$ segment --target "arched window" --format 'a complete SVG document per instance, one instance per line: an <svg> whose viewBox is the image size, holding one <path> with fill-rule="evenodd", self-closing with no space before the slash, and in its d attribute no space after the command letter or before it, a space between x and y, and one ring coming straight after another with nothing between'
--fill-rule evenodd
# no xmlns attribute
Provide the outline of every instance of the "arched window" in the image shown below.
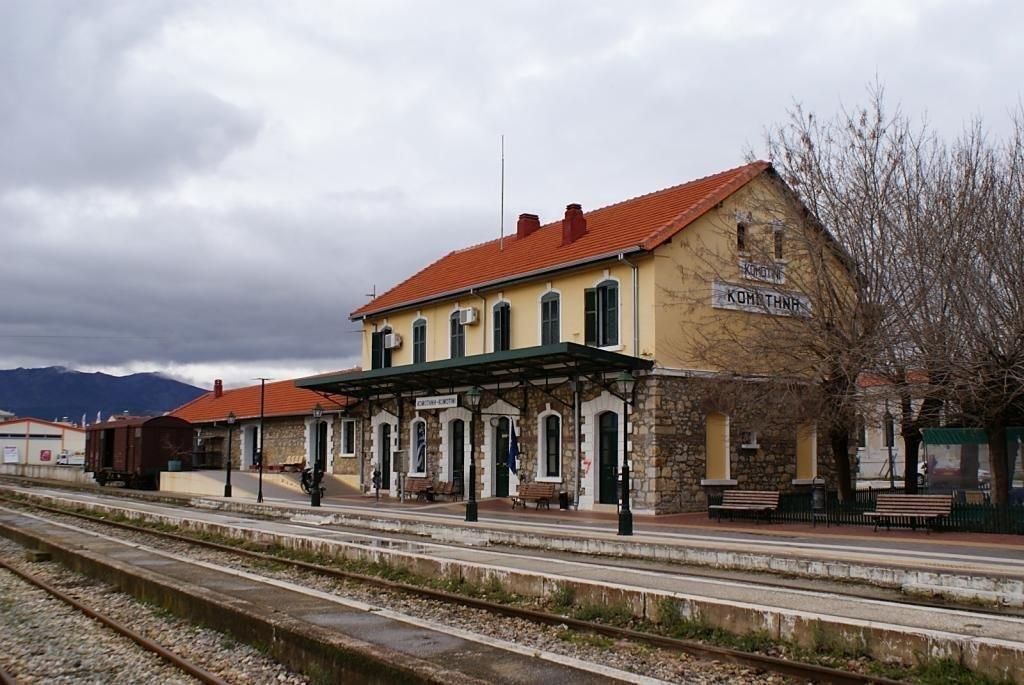
<svg viewBox="0 0 1024 685"><path fill-rule="evenodd" d="M426 362L426 329L427 323L425 319L420 318L414 321L412 331L413 351L413 363L416 364Z"/></svg>
<svg viewBox="0 0 1024 685"><path fill-rule="evenodd" d="M585 344L601 347L619 345L618 324L618 282L611 280L602 281L596 288L585 289Z"/></svg>
<svg viewBox="0 0 1024 685"><path fill-rule="evenodd" d="M542 418L542 462L539 475L546 478L561 478L561 420L557 414L550 414Z"/></svg>
<svg viewBox="0 0 1024 685"><path fill-rule="evenodd" d="M560 342L560 295L556 292L546 292L541 299L541 344L544 345L554 344Z"/></svg>
<svg viewBox="0 0 1024 685"><path fill-rule="evenodd" d="M465 327L460 321L460 312L457 310L450 315L450 358L460 358L465 356Z"/></svg>
<svg viewBox="0 0 1024 685"><path fill-rule="evenodd" d="M426 474L426 422L422 419L413 421L412 426L411 446L412 448L412 457L409 470L410 473L421 474Z"/></svg>
<svg viewBox="0 0 1024 685"><path fill-rule="evenodd" d="M493 331L494 336L493 343L493 351L497 352L510 350L511 334L510 328L511 320L511 308L509 302L500 302L493 307L493 322L494 326Z"/></svg>

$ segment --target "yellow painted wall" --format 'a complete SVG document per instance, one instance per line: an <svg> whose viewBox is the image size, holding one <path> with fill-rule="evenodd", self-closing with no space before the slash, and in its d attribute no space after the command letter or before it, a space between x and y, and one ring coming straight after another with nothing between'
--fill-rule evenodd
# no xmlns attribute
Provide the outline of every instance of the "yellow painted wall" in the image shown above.
<svg viewBox="0 0 1024 685"><path fill-rule="evenodd" d="M449 317L457 308L474 307L478 310L478 323L466 326L466 356L493 352L493 306L505 300L511 305L511 347L516 349L540 345L541 297L551 289L560 293L560 341L584 344L584 291L609 278L619 282L619 345L608 348L628 355L633 355L633 282L632 269L624 263L613 261L592 268L542 277L535 281L445 301L366 320L363 329L363 369L369 369L371 364L370 335L377 325L379 330L389 326L404 337L402 347L392 351L392 366L412 363L412 325L419 317L427 320L427 361L449 358ZM642 354L653 354L654 271L653 258L648 257L634 261L638 268L640 325L639 348Z"/></svg>
<svg viewBox="0 0 1024 685"><path fill-rule="evenodd" d="M774 343L781 336L796 336L803 328L788 317L712 308L712 281L719 281L787 292L804 290L808 280L801 255L806 253L806 244L796 236L802 224L790 213L794 210L777 185L761 176L750 183L656 250L654 295L657 324L655 331L655 356L659 366L713 371L726 370L742 373L800 373L801 369L786 365L788 361L757 354L753 343L760 336L771 335ZM743 279L740 267L741 258L757 264L783 265L786 271L785 283L779 284ZM741 254L736 247L737 213L751 214L747 232L747 250ZM783 260L774 258L774 223L781 221L784 228Z"/></svg>

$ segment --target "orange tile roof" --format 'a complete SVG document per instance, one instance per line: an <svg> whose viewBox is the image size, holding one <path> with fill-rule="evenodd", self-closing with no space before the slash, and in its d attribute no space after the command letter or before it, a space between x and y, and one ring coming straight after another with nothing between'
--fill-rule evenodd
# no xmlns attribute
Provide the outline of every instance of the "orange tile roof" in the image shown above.
<svg viewBox="0 0 1024 685"><path fill-rule="evenodd" d="M236 389L226 389L218 399L211 391L174 410L171 415L196 423L223 421L231 411L239 419L259 418L260 414L260 403L261 385L255 385ZM315 405L319 403L326 412L335 411L355 402L351 398L335 396L327 397L312 391L296 387L293 379L266 383L264 390L264 417L277 417L299 415L310 415ZM359 369L347 369L325 375L333 375Z"/></svg>
<svg viewBox="0 0 1024 685"><path fill-rule="evenodd" d="M740 167L585 213L587 233L570 244L562 246L562 219L545 225L525 238L507 237L503 241L495 240L450 253L353 312L351 318L377 313L443 296L535 273L549 271L624 251L651 250L666 241L771 166L768 162L758 161Z"/></svg>

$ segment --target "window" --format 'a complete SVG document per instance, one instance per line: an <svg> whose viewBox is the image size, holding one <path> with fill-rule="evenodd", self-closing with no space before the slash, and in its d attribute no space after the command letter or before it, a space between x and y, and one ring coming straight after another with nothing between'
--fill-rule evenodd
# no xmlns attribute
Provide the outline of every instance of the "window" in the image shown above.
<svg viewBox="0 0 1024 685"><path fill-rule="evenodd" d="M450 317L450 358L460 358L465 356L465 327L460 322L460 313L457 309Z"/></svg>
<svg viewBox="0 0 1024 685"><path fill-rule="evenodd" d="M541 344L544 345L554 344L560 342L559 294L554 292L547 292L541 299Z"/></svg>
<svg viewBox="0 0 1024 685"><path fill-rule="evenodd" d="M777 261L783 259L783 251L784 233L781 226L775 226L773 235L774 243L774 256Z"/></svg>
<svg viewBox="0 0 1024 685"><path fill-rule="evenodd" d="M413 324L413 364L424 363L426 360L426 319L418 319Z"/></svg>
<svg viewBox="0 0 1024 685"><path fill-rule="evenodd" d="M867 448L867 439L866 422L864 416L858 416L856 420L856 424L858 436L858 448Z"/></svg>
<svg viewBox="0 0 1024 685"><path fill-rule="evenodd" d="M747 245L746 241L747 237L747 224L741 221L737 223L736 230L736 236L737 250L744 253L747 249Z"/></svg>
<svg viewBox="0 0 1024 685"><path fill-rule="evenodd" d="M886 414L884 418L885 422L884 427L884 445L886 448L895 446L895 428L894 417L890 414Z"/></svg>
<svg viewBox="0 0 1024 685"><path fill-rule="evenodd" d="M706 416L706 479L711 480L726 480L730 478L729 430L729 420L727 415L719 413L713 413Z"/></svg>
<svg viewBox="0 0 1024 685"><path fill-rule="evenodd" d="M797 460L796 479L801 480L809 480L815 478L817 474L817 445L816 426L812 424L804 424L799 426L797 436Z"/></svg>
<svg viewBox="0 0 1024 685"><path fill-rule="evenodd" d="M354 456L355 452L355 421L350 419L343 419L341 425L342 429L341 434L341 455Z"/></svg>
<svg viewBox="0 0 1024 685"><path fill-rule="evenodd" d="M413 460L410 466L410 472L415 473L422 474L426 473L426 422L422 420L417 420L412 423L413 431L412 439L413 455Z"/></svg>
<svg viewBox="0 0 1024 685"><path fill-rule="evenodd" d="M386 327L380 331L373 332L371 338L371 368L375 369L380 368L391 368L391 351L385 347L385 336L392 332L391 327Z"/></svg>
<svg viewBox="0 0 1024 685"><path fill-rule="evenodd" d="M495 305L493 312L494 330L494 338L493 351L497 352L510 350L510 314L511 310L509 302L502 302Z"/></svg>
<svg viewBox="0 0 1024 685"><path fill-rule="evenodd" d="M543 419L544 451L544 464L542 473L544 477L555 478L560 477L561 455L561 423L559 415L548 415Z"/></svg>
<svg viewBox="0 0 1024 685"><path fill-rule="evenodd" d="M618 284L611 280L600 283L596 288L586 289L585 294L585 344L602 347L618 345Z"/></svg>

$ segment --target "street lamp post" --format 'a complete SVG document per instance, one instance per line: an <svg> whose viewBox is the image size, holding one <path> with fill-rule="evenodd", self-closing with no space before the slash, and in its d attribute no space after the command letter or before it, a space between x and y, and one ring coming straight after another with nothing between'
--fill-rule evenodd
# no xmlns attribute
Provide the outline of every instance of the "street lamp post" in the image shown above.
<svg viewBox="0 0 1024 685"><path fill-rule="evenodd" d="M257 503L263 503L263 490L262 486L263 482L264 454L264 415L265 383L268 378L261 378L257 379L261 381L260 404L259 441L257 452L258 458L258 484Z"/></svg>
<svg viewBox="0 0 1024 685"><path fill-rule="evenodd" d="M893 451L893 445L895 438L895 432L894 419L893 415L889 412L888 401L886 401L885 416L885 425L884 430L888 453L890 488L891 490L895 488L894 458ZM908 489L916 486L916 478L914 486L906 482L907 488L905 492L913 490Z"/></svg>
<svg viewBox="0 0 1024 685"><path fill-rule="evenodd" d="M226 477L224 489L224 497L232 497L231 472L231 459L232 437L233 428L236 418L233 412L229 412L226 421L228 425L227 450L227 457L225 461L225 465Z"/></svg>
<svg viewBox="0 0 1024 685"><path fill-rule="evenodd" d="M481 397L480 387L473 386L464 394L471 411L470 434L471 455L470 455L468 499L466 504L465 521L470 522L476 522L478 518L475 484L476 478L475 466L476 456L476 427L477 415Z"/></svg>
<svg viewBox="0 0 1024 685"><path fill-rule="evenodd" d="M321 467L320 462L319 427L321 418L323 414L323 409L318 402L313 409L314 422L313 423L313 432L314 436L313 445L313 469L311 499L311 506L317 507L321 506L320 487L320 477Z"/></svg>
<svg viewBox="0 0 1024 685"><path fill-rule="evenodd" d="M618 520L618 535L633 535L633 522L630 507L630 481L628 453L628 413L633 390L635 383L635 379L628 370L624 370L618 376L616 382L623 399L623 463L621 471L622 494Z"/></svg>

